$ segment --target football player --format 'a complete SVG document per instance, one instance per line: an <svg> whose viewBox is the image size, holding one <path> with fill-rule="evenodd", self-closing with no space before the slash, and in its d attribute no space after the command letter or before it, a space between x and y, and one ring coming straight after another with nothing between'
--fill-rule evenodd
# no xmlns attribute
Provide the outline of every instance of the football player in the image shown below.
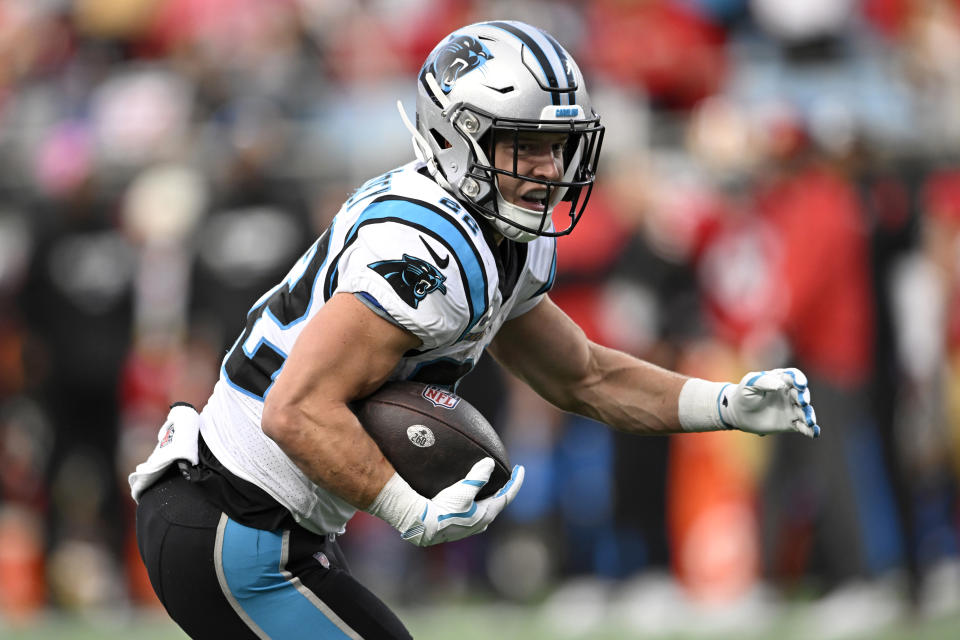
<svg viewBox="0 0 960 640"><path fill-rule="evenodd" d="M797 431L812 437L819 433L803 374L795 369L750 373L737 384L690 379L594 343L548 298L556 267L556 237L572 232L584 212L594 181L604 131L576 63L553 36L522 22L493 21L467 26L449 35L430 53L417 78L416 126L402 117L412 136L416 160L366 182L345 202L330 226L274 288L264 293L248 313L246 327L224 359L216 387L200 416L189 406L173 406L154 454L131 475L140 550L156 593L174 620L193 638L406 638L410 635L389 608L351 576L335 542L356 510L365 510L394 526L405 540L421 547L481 533L516 495L524 479L522 466L491 498L474 500L494 468L491 458L477 463L463 480L434 496L419 495L394 471L348 407L389 380L418 380L453 388L486 350L550 402L625 431L653 433L737 429L760 433Z"/></svg>

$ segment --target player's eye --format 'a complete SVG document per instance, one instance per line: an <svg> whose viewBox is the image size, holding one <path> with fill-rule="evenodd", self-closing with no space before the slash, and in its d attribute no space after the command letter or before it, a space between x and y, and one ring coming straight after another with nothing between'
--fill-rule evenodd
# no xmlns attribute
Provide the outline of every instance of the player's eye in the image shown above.
<svg viewBox="0 0 960 640"><path fill-rule="evenodd" d="M555 155L562 153L564 146L564 142L549 143L541 141L535 142L518 142L516 147L518 155L537 155L549 153Z"/></svg>

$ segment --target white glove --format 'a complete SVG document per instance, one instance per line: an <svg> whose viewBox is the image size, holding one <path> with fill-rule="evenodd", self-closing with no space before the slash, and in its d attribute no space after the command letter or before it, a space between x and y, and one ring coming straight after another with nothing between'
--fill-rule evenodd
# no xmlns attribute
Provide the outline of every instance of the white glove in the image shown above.
<svg viewBox="0 0 960 640"><path fill-rule="evenodd" d="M403 539L421 547L461 539L484 531L493 520L517 495L524 478L524 468L518 465L514 467L510 480L494 495L479 501L475 501L476 495L489 479L495 466L494 459L487 457L476 463L464 479L439 492L433 499L427 499L412 489L396 472L387 483L367 510L371 514L386 521L399 531Z"/></svg>
<svg viewBox="0 0 960 640"><path fill-rule="evenodd" d="M795 368L747 373L738 384L710 382L694 378L687 381L681 391L678 411L681 424L687 431L701 431L721 429L736 429L761 435L795 431L812 438L818 437L820 432L805 375Z"/></svg>

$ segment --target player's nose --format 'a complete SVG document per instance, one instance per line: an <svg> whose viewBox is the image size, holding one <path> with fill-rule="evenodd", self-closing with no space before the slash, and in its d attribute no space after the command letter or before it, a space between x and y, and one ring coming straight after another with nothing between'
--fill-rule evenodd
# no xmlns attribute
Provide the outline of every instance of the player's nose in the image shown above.
<svg viewBox="0 0 960 640"><path fill-rule="evenodd" d="M560 177L560 172L559 161L551 150L543 153L539 153L533 160L533 167L531 175L539 178L551 180L558 180Z"/></svg>

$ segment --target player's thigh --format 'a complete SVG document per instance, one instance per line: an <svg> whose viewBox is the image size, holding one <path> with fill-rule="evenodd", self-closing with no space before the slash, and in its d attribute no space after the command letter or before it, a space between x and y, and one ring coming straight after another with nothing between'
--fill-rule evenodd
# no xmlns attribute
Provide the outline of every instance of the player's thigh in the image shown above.
<svg viewBox="0 0 960 640"><path fill-rule="evenodd" d="M289 542L290 558L288 568L295 579L361 637L372 638L408 639L412 637L401 621L385 603L351 575L337 543L310 534L301 530L291 532Z"/></svg>
<svg viewBox="0 0 960 640"><path fill-rule="evenodd" d="M256 634L237 612L221 587L214 554L221 512L200 497L198 491L177 474L165 477L142 496L137 511L137 536L139 549L155 592L170 616L193 639L236 638L240 640L258 638Z"/></svg>
<svg viewBox="0 0 960 640"><path fill-rule="evenodd" d="M336 543L302 529L267 531L251 528L234 521L205 501L197 489L173 473L146 492L139 503L137 520L138 542L152 585L171 617L194 639L249 638L293 639L388 638L411 638L401 622L383 602L351 576Z"/></svg>

